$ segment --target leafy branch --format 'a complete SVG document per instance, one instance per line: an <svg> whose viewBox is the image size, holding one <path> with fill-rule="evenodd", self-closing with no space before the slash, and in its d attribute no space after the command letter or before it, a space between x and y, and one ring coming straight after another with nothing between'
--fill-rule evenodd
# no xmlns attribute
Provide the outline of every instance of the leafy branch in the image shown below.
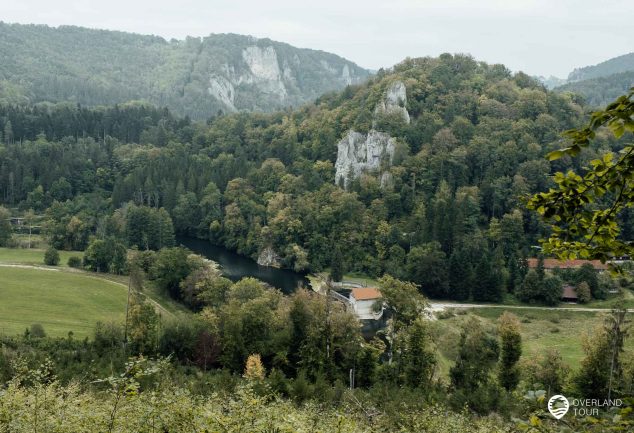
<svg viewBox="0 0 634 433"><path fill-rule="evenodd" d="M590 166L582 176L572 171L565 173L557 172L553 178L557 186L534 196L528 202L528 208L535 210L551 225L551 236L546 240L542 241L545 251L554 254L563 259L572 259L577 258L606 260L615 257L633 253L633 242L619 238L621 233L617 217L624 209L634 206L634 146L628 143L618 153L618 158L612 152L590 162ZM618 140L626 133L634 133L634 87L628 93L618 98L603 110L592 113L589 123L584 128L565 131L563 135L573 141L571 146L551 152L546 156L550 160L556 160L566 155L574 157L596 137L596 130L606 126Z"/></svg>

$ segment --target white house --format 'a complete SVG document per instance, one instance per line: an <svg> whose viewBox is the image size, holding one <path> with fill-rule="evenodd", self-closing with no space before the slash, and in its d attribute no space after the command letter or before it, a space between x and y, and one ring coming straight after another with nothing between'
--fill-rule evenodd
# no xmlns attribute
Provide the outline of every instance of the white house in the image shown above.
<svg viewBox="0 0 634 433"><path fill-rule="evenodd" d="M353 310L359 319L366 320L377 320L381 318L383 313L383 308L378 312L374 311L373 307L377 300L382 298L380 291L375 288L362 287L364 288L353 288L349 296L349 300Z"/></svg>

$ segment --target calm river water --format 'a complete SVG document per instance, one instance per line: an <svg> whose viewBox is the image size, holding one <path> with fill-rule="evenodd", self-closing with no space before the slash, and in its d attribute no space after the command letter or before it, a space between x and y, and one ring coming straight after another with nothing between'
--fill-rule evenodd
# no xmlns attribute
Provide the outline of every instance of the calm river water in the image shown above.
<svg viewBox="0 0 634 433"><path fill-rule="evenodd" d="M184 237L177 237L177 243L181 244L194 252L203 256L220 264L224 275L231 280L236 281L244 277L253 277L265 282L279 289L286 294L291 293L301 285L309 287L309 282L305 275L290 270L261 266L251 259L237 254L221 246L213 245L209 241L194 238Z"/></svg>

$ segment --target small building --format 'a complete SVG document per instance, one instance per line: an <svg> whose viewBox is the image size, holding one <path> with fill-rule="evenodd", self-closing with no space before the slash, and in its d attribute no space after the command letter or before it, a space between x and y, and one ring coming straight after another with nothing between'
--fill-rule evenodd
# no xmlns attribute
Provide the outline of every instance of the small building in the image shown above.
<svg viewBox="0 0 634 433"><path fill-rule="evenodd" d="M374 312L374 304L383 297L377 288L364 287L356 288L356 287L351 290L349 297L350 304L357 317L362 320L377 320L381 318L383 313L383 308L378 312Z"/></svg>
<svg viewBox="0 0 634 433"><path fill-rule="evenodd" d="M561 260L550 258L545 258L543 261L545 270L553 270L557 268L562 269L576 269L580 268L585 264L591 264L596 271L602 272L608 269L608 265L598 260L583 260L579 259L571 260ZM527 260L529 269L536 269L538 265L538 258L530 258Z"/></svg>
<svg viewBox="0 0 634 433"><path fill-rule="evenodd" d="M562 289L562 293L561 300L565 302L577 302L578 298L575 287L571 285L567 284L565 284Z"/></svg>

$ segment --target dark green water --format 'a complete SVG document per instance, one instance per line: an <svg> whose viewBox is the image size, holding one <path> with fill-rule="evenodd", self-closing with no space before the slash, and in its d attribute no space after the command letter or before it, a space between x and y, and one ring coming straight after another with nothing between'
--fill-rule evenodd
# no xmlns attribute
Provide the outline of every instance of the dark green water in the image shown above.
<svg viewBox="0 0 634 433"><path fill-rule="evenodd" d="M213 245L208 241L194 238L184 237L178 237L176 242L188 248L194 252L203 256L220 264L224 275L231 280L236 281L244 277L253 277L265 282L287 294L293 292L300 286L309 287L309 282L305 275L290 270L267 267L258 265L254 260L237 254L221 246Z"/></svg>

